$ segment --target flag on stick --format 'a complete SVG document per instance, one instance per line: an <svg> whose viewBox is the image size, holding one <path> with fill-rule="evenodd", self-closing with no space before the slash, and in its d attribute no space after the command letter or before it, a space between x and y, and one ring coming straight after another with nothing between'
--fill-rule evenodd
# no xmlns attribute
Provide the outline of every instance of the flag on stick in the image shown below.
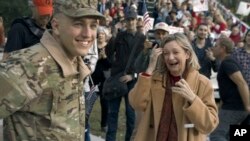
<svg viewBox="0 0 250 141"><path fill-rule="evenodd" d="M143 0L143 4L142 9L143 18L144 32L146 33L151 27L150 19L149 14L147 10L147 8L145 0Z"/></svg>

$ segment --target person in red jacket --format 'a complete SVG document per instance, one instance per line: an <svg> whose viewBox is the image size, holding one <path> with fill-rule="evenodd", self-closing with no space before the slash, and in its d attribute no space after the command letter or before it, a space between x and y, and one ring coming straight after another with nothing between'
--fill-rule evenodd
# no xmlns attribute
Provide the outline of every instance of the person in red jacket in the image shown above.
<svg viewBox="0 0 250 141"><path fill-rule="evenodd" d="M218 9L215 13L214 17L215 21L215 25L212 29L215 33L220 34L222 30L223 31L227 29L227 24L224 18L223 17L223 16L219 10Z"/></svg>
<svg viewBox="0 0 250 141"><path fill-rule="evenodd" d="M242 37L241 36L240 30L238 25L233 25L231 29L232 32L231 33L229 37L234 43L235 47L239 41L240 42Z"/></svg>

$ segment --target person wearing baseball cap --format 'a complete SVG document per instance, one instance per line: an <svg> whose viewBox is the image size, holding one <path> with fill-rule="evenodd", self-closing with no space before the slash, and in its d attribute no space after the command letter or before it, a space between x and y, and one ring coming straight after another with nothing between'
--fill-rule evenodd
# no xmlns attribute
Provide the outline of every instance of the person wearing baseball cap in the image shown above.
<svg viewBox="0 0 250 141"><path fill-rule="evenodd" d="M16 51L5 60L0 63L0 85L2 92L0 98L0 118L4 120L4 140L9 141L84 141L85 121L85 102L83 94L83 81L91 72L88 67L84 63L82 58L88 54L88 51L92 46L96 38L99 21L103 16L92 7L95 1L83 0L54 0L54 7L53 17L51 21L51 29L47 29L44 33L39 43L24 49Z"/></svg>
<svg viewBox="0 0 250 141"><path fill-rule="evenodd" d="M135 62L135 68L137 72L144 72L147 67L149 62L149 56L151 55L152 49L152 48L157 47L159 47L164 38L169 35L169 30L168 25L164 22L160 22L155 25L153 30L150 30L147 34L147 38L144 42L144 47L143 51L139 54Z"/></svg>
<svg viewBox="0 0 250 141"><path fill-rule="evenodd" d="M50 15L50 17L53 13L53 1L51 0L33 0L34 7L37 9L38 14L42 16L46 15Z"/></svg>
<svg viewBox="0 0 250 141"><path fill-rule="evenodd" d="M53 0L32 0L32 4L31 5L32 9L33 17L35 20L37 25L45 29L47 24L48 24L52 16L53 12Z"/></svg>
<svg viewBox="0 0 250 141"><path fill-rule="evenodd" d="M159 22L161 23L157 23L154 28L155 39L158 40L162 41L164 38L165 37L168 35L169 35L169 29L168 25L164 22Z"/></svg>
<svg viewBox="0 0 250 141"><path fill-rule="evenodd" d="M14 51L26 48L38 43L40 40L52 16L53 12L53 0L28 0L29 7L30 7L32 12L32 16L30 17L26 17L18 18L14 20L10 29L7 39L8 39L4 49L3 59L4 59L8 58L9 54Z"/></svg>

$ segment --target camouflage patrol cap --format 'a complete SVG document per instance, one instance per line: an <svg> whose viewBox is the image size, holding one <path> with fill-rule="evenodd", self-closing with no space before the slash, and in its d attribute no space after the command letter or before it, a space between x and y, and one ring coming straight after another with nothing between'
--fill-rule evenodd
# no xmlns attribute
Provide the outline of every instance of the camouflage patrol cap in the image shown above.
<svg viewBox="0 0 250 141"><path fill-rule="evenodd" d="M70 17L76 18L81 17L95 17L99 19L104 18L104 15L103 15L97 11L97 0L54 0L54 5L57 6L58 6L59 10L65 14L66 15Z"/></svg>

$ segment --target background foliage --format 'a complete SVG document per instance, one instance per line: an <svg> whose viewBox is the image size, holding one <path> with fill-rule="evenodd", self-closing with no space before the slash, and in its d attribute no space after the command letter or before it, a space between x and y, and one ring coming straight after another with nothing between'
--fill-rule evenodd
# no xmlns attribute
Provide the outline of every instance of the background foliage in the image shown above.
<svg viewBox="0 0 250 141"><path fill-rule="evenodd" d="M28 1L26 0L0 0L0 16L3 17L5 29L5 33L6 32L8 31L11 24L11 23L15 18L25 16L30 16L31 14L31 12L28 6Z"/></svg>

